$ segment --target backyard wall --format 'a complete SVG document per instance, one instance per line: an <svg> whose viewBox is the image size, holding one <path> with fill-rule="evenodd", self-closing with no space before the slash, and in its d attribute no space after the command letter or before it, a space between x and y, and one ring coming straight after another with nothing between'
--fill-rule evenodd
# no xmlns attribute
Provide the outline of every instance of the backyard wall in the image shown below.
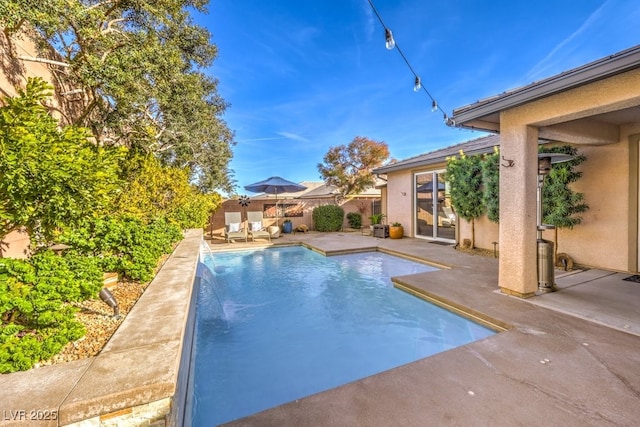
<svg viewBox="0 0 640 427"><path fill-rule="evenodd" d="M246 208L240 205L238 200L226 200L214 213L211 217L207 231L207 236L213 238L223 238L225 212L241 212L243 220L246 220L246 211L258 211L263 212L263 223L265 227L276 224L276 218L267 216L271 211L265 212L265 205L274 205L275 199L260 200L252 199L250 203ZM288 210L291 212L298 210L302 213L302 216L293 216L279 217L278 222L281 227L283 219L290 219L294 228L300 225L306 225L310 230L314 230L312 215L315 208L319 206L336 203L331 199L323 198L321 199L278 199L278 205L297 205L298 209L292 208ZM344 228L348 228L347 213L352 212L356 212L361 213L363 226L367 226L371 223L368 218L372 212L373 198L362 198L350 200L340 205L343 209L345 214L343 225Z"/></svg>

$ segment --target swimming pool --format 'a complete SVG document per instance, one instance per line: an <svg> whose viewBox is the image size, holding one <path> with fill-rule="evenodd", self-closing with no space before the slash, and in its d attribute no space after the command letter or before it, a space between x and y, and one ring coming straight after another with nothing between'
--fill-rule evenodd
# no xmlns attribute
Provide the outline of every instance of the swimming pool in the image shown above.
<svg viewBox="0 0 640 427"><path fill-rule="evenodd" d="M207 266L199 290L192 367L192 425L217 425L399 366L495 334L491 330L392 287L390 277L434 271L434 267L377 252L325 257L301 246L215 254L204 259Z"/></svg>

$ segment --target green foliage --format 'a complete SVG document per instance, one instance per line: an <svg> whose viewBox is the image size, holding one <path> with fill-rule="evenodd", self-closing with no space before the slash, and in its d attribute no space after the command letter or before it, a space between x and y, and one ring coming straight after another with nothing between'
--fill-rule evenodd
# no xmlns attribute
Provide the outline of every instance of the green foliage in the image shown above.
<svg viewBox="0 0 640 427"><path fill-rule="evenodd" d="M68 63L64 73L57 73L53 76L61 79L60 87L68 87L69 82L83 90L83 95L62 102L73 102L69 111L76 111L70 122L90 128L97 140L137 149L159 156L166 165L188 167L190 177L200 189L207 192L217 188L231 192L233 184L228 166L232 156L233 134L221 118L228 104L217 93L217 81L204 72L213 62L217 54L216 46L210 43L210 34L206 29L195 24L190 14L194 12L206 12L206 0L109 1L27 0L3 0L0 5L0 21L8 34L18 34L24 28L33 28L42 42L55 50L55 59Z"/></svg>
<svg viewBox="0 0 640 427"><path fill-rule="evenodd" d="M60 351L65 344L81 337L84 333L84 328L74 317L75 309L68 303L97 296L102 284L102 273L95 258L71 256L55 256L52 251L47 250L36 254L30 260L0 259L0 373L12 372L31 368L35 362L47 359Z"/></svg>
<svg viewBox="0 0 640 427"><path fill-rule="evenodd" d="M51 239L59 228L72 226L83 218L105 209L119 185L117 174L118 160L122 153L119 149L99 147L89 141L89 133L84 129L68 126L61 129L41 104L49 94L51 87L40 79L29 79L25 90L17 97L5 99L6 105L0 108L0 206L0 238L18 228L25 227L33 239L41 236L46 240Z"/></svg>
<svg viewBox="0 0 640 427"><path fill-rule="evenodd" d="M490 221L497 223L499 222L499 177L500 173L499 166L499 160L500 160L498 147L494 147L494 152L484 156L481 162L483 187L482 200L487 212L487 216Z"/></svg>
<svg viewBox="0 0 640 427"><path fill-rule="evenodd" d="M371 222L372 225L381 224L384 219L387 216L383 213L375 213L377 214L372 214L369 218Z"/></svg>
<svg viewBox="0 0 640 427"><path fill-rule="evenodd" d="M337 231L342 229L344 218L344 211L340 206L334 205L325 205L316 207L313 211L312 216L314 222L315 230L324 232Z"/></svg>
<svg viewBox="0 0 640 427"><path fill-rule="evenodd" d="M573 170L587 159L584 155L578 155L577 148L567 145L551 147L540 147L539 153L563 153L574 157L571 161L553 164L550 172L545 178L543 186L543 222L561 228L572 228L580 223L582 219L578 214L585 212L589 207L584 201L584 194L575 192L570 188L570 184L576 181L582 176L582 172Z"/></svg>
<svg viewBox="0 0 640 427"><path fill-rule="evenodd" d="M447 159L446 179L451 183L451 201L457 214L465 220L470 221L484 214L485 208L482 202L482 173L481 160L480 156L467 156L461 151L459 157L454 156Z"/></svg>
<svg viewBox="0 0 640 427"><path fill-rule="evenodd" d="M358 212L350 212L348 213L347 214L347 219L350 227L356 229L360 229L362 226L362 215Z"/></svg>
<svg viewBox="0 0 640 427"><path fill-rule="evenodd" d="M140 219L129 216L111 216L102 218L88 219L81 227L67 232L60 236L60 241L73 247L69 252L84 256L97 257L101 270L117 272L123 277L145 282L151 279L160 257L164 254L170 253L174 243L181 239L182 235L179 227L162 218L153 221L145 225Z"/></svg>
<svg viewBox="0 0 640 427"><path fill-rule="evenodd" d="M471 248L475 247L475 219L481 216L485 211L485 207L483 203L483 190L481 157L477 155L467 157L461 149L459 157L454 156L447 159L446 179L451 183L451 203L459 217L471 222L472 229Z"/></svg>
<svg viewBox="0 0 640 427"><path fill-rule="evenodd" d="M357 136L347 146L343 145L331 147L323 159L324 164L318 164L317 168L326 184L336 186L343 196L354 195L359 193L375 184L375 179L371 171L382 164L389 156L389 151L386 143Z"/></svg>
<svg viewBox="0 0 640 427"><path fill-rule="evenodd" d="M118 213L140 218L145 223L161 217L166 217L182 229L191 228L203 228L206 224L210 215L221 202L221 198L217 193L211 194L204 194L189 182L189 175L187 169L163 166L154 156L133 156L128 160L126 173L128 180L122 191L113 203L113 211Z"/></svg>

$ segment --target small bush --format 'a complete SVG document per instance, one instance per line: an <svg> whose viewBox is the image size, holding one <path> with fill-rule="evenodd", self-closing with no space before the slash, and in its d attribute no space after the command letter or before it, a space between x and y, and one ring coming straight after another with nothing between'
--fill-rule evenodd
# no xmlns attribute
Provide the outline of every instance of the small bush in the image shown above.
<svg viewBox="0 0 640 427"><path fill-rule="evenodd" d="M36 362L48 359L59 352L68 342L76 340L84 334L84 327L75 318L75 308L68 303L98 296L102 283L102 272L97 266L97 260L93 258L70 256L59 257L48 250L36 254L29 260L1 259L0 265L0 373L5 373L30 369Z"/></svg>
<svg viewBox="0 0 640 427"><path fill-rule="evenodd" d="M175 225L162 218L145 225L140 219L129 216L115 217L96 219L86 223L82 227L70 232L65 233L59 240L73 247L70 253L76 253L80 255L97 257L102 271L114 271L127 278L144 282L150 280L161 256L171 252L173 244L183 238L180 229Z"/></svg>
<svg viewBox="0 0 640 427"><path fill-rule="evenodd" d="M340 207L336 205L325 205L314 208L312 216L316 230L325 232L334 231L338 231L342 229L344 218L344 210Z"/></svg>
<svg viewBox="0 0 640 427"><path fill-rule="evenodd" d="M356 229L360 229L362 226L362 216L360 213L354 212L351 212L347 213L347 219L350 227Z"/></svg>

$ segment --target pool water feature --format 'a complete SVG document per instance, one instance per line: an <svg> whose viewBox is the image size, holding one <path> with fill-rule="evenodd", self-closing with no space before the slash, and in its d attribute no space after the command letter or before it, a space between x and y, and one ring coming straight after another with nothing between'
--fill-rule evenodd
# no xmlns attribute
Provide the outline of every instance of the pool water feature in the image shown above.
<svg viewBox="0 0 640 427"><path fill-rule="evenodd" d="M393 287L390 277L434 271L434 267L378 252L325 257L302 246L211 254L202 260L209 268L200 282L191 373L190 408L191 425L215 425L233 420L405 364L495 334L491 330Z"/></svg>

